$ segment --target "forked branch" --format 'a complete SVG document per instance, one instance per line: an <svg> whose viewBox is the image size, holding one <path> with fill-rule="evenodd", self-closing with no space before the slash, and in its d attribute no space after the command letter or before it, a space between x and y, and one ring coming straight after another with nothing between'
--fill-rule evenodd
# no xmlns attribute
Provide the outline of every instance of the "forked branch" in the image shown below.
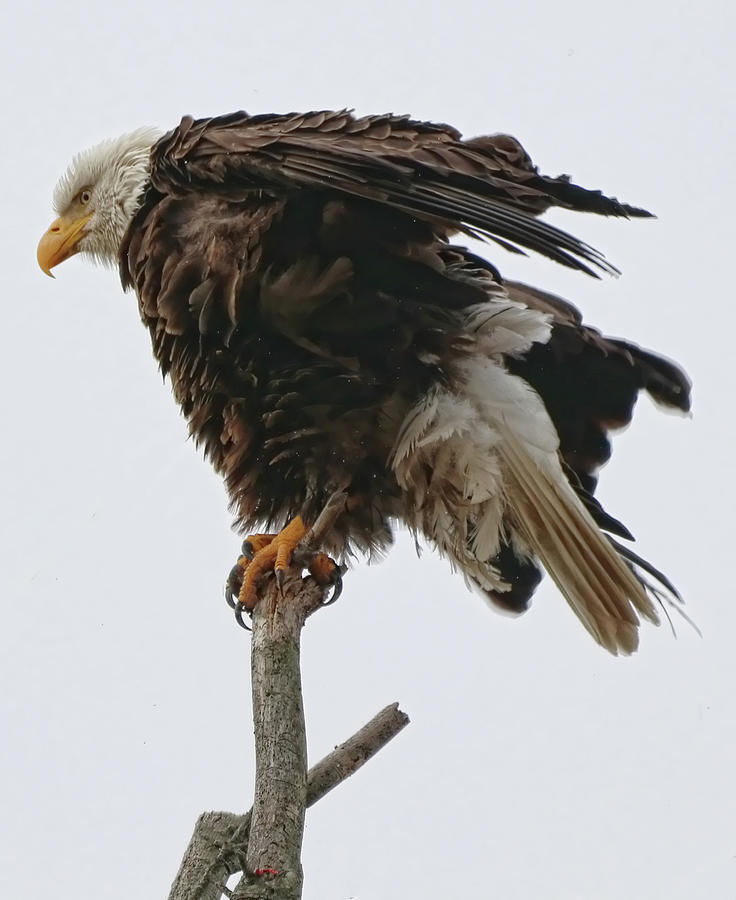
<svg viewBox="0 0 736 900"><path fill-rule="evenodd" d="M217 811L200 816L168 900L220 900L228 877L241 870L245 873L232 895L235 900L297 900L301 897L302 875L300 858L305 809L358 769L400 731L410 721L395 703L385 708L365 726L306 773L306 746L299 660L300 635L306 617L324 602L324 589L295 569L283 584L280 596L274 579L267 581L253 615L252 660L253 711L256 748L256 780L254 808L242 817Z"/></svg>

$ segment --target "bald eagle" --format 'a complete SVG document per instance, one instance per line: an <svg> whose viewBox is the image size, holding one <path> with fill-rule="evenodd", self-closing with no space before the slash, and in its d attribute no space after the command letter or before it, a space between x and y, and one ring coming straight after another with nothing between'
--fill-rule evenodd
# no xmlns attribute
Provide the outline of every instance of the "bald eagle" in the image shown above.
<svg viewBox="0 0 736 900"><path fill-rule="evenodd" d="M325 540L331 555L386 550L396 522L425 537L486 598L511 613L524 612L545 568L594 640L614 654L636 649L640 617L658 623L657 599L674 589L665 576L619 541L632 535L593 498L598 467L610 457L608 429L628 424L640 389L664 406L688 411L690 382L677 366L626 341L608 338L584 324L576 308L554 295L501 277L494 265L452 240L457 234L485 239L513 252L533 251L588 274L617 272L597 250L537 217L551 206L618 217L646 217L650 213L572 183L569 176L543 177L514 137L497 135L465 140L451 127L388 114L359 118L342 111L279 115L236 114L199 120L188 117L166 135L144 128L77 155L57 186L53 199L58 217L39 243L38 258L44 272L76 253L119 267L123 288L134 288L155 356L198 442L225 481L240 531L299 523L298 538L337 489L349 497Z"/></svg>

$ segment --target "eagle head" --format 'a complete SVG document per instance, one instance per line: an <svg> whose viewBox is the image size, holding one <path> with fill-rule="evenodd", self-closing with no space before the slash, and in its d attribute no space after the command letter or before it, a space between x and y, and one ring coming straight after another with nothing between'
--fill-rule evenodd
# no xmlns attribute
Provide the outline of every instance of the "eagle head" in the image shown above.
<svg viewBox="0 0 736 900"><path fill-rule="evenodd" d="M150 128L142 128L115 139L105 141L77 155L57 184L53 196L53 205L58 217L39 241L37 256L41 270L53 277L50 269L77 253L82 253L97 262L113 266L117 265L119 249L124 235L140 203L143 190L149 177L151 149L161 132Z"/></svg>

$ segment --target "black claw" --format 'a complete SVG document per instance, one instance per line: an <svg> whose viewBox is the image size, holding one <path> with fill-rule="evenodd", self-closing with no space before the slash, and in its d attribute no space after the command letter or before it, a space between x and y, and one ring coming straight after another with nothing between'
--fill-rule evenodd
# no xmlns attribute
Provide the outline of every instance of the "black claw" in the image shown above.
<svg viewBox="0 0 736 900"><path fill-rule="evenodd" d="M243 543L241 549L241 554L251 561L253 560L255 553L254 549L250 541L247 538Z"/></svg>
<svg viewBox="0 0 736 900"><path fill-rule="evenodd" d="M242 578L243 570L237 563L231 570L226 581L225 590L225 597L226 601L231 608L235 609L237 604L237 600L242 582Z"/></svg>
<svg viewBox="0 0 736 900"><path fill-rule="evenodd" d="M239 625L248 631L252 630L243 618L243 613L248 611L238 598L242 584L243 576L243 568L237 563L231 570L227 579L224 592L226 601L233 610L235 615L235 618Z"/></svg>
<svg viewBox="0 0 736 900"><path fill-rule="evenodd" d="M275 572L275 576L278 589L280 597L283 598L283 586L285 582L286 576L285 570L281 569L277 569Z"/></svg>
<svg viewBox="0 0 736 900"><path fill-rule="evenodd" d="M244 621L243 616L243 612L249 612L245 606L239 601L235 604L234 609L235 619L241 627L248 631L252 631L251 627Z"/></svg>
<svg viewBox="0 0 736 900"><path fill-rule="evenodd" d="M343 590L343 576L347 570L347 566L343 564L336 566L331 578L331 583L333 586L333 591L328 600L324 601L323 606L333 605L339 598Z"/></svg>
<svg viewBox="0 0 736 900"><path fill-rule="evenodd" d="M327 600L323 602L322 606L328 606L334 604L339 598L343 589L343 585L342 578L334 582L334 587L333 591L331 595Z"/></svg>

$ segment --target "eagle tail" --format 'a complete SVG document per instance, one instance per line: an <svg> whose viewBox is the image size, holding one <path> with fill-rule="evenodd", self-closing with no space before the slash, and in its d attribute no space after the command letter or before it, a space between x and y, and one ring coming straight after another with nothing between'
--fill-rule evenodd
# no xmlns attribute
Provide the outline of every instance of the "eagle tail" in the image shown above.
<svg viewBox="0 0 736 900"><path fill-rule="evenodd" d="M531 553L538 558L585 627L598 643L615 655L631 653L637 649L639 616L659 625L659 617L643 583L595 523L567 481L556 458L531 452L511 430L506 429L499 447L504 469L507 510L514 532Z"/></svg>

